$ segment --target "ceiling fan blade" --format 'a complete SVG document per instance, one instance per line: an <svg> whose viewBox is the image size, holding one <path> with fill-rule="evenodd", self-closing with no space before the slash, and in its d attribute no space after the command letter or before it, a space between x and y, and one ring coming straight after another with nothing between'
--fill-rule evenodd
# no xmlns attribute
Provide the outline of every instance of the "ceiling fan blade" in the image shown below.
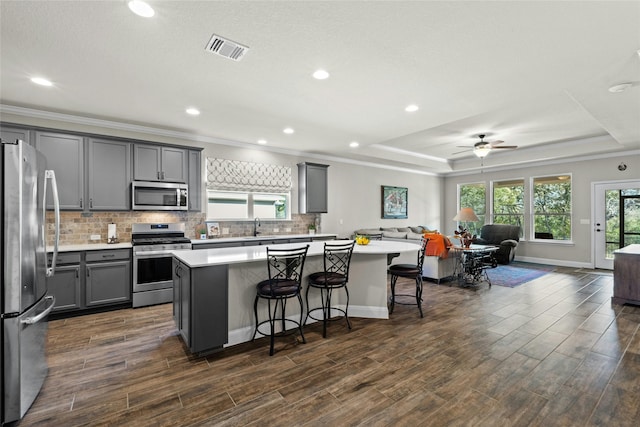
<svg viewBox="0 0 640 427"><path fill-rule="evenodd" d="M504 141L502 140L498 140L491 142L492 147L494 145L495 145L504 143Z"/></svg>
<svg viewBox="0 0 640 427"><path fill-rule="evenodd" d="M492 146L491 149L515 149L519 147L517 146L514 145L510 146L498 146L496 147Z"/></svg>

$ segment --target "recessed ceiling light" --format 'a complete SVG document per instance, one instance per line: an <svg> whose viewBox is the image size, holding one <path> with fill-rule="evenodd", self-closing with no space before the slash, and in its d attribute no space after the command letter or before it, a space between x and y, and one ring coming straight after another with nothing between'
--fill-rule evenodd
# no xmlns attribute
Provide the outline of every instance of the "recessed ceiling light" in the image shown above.
<svg viewBox="0 0 640 427"><path fill-rule="evenodd" d="M407 112L413 112L418 111L419 107L417 105L413 104L409 105L405 108L406 113Z"/></svg>
<svg viewBox="0 0 640 427"><path fill-rule="evenodd" d="M359 146L359 143L357 141L354 141L350 142L349 146L353 148L355 148Z"/></svg>
<svg viewBox="0 0 640 427"><path fill-rule="evenodd" d="M313 73L313 77L316 79L321 80L327 79L329 77L329 73L327 71L320 69L318 70L317 70Z"/></svg>
<svg viewBox="0 0 640 427"><path fill-rule="evenodd" d="M609 92L614 93L619 93L624 91L633 85L629 82L624 82L626 83L622 83L609 87Z"/></svg>
<svg viewBox="0 0 640 427"><path fill-rule="evenodd" d="M43 86L53 86L53 84L50 80L40 77L34 77L30 80L34 83Z"/></svg>
<svg viewBox="0 0 640 427"><path fill-rule="evenodd" d="M284 129L283 128L283 132L286 134L293 134L295 132L293 128L288 127Z"/></svg>
<svg viewBox="0 0 640 427"><path fill-rule="evenodd" d="M200 111L198 109L191 107L186 109L186 113L190 115L196 116L200 114Z"/></svg>
<svg viewBox="0 0 640 427"><path fill-rule="evenodd" d="M261 145L266 145L267 143L268 142L264 139L260 139L256 142Z"/></svg>
<svg viewBox="0 0 640 427"><path fill-rule="evenodd" d="M148 18L154 16L155 12L151 6L145 2L140 0L129 0L128 5L131 11L140 16Z"/></svg>

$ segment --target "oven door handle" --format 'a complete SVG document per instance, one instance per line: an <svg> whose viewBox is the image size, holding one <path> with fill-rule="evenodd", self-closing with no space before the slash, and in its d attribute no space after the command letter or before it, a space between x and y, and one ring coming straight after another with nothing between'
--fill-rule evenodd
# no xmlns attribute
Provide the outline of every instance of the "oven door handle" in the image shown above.
<svg viewBox="0 0 640 427"><path fill-rule="evenodd" d="M157 257L157 255L165 255L172 256L172 254L173 250L162 250L158 251L150 251L134 252L134 257L139 258L144 258Z"/></svg>

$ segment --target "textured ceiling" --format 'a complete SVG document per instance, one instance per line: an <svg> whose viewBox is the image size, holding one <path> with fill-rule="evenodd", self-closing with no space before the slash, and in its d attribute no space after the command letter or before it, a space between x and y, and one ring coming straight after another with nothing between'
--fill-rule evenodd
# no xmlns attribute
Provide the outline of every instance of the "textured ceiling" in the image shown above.
<svg viewBox="0 0 640 427"><path fill-rule="evenodd" d="M518 145L518 150L494 150L484 161L484 165L523 164L543 159L638 150L640 142L640 1L474 2L250 1L149 1L157 15L149 20L132 14L124 1L5 1L0 1L0 102L6 107L21 107L117 121L250 144L265 138L269 147L382 164L435 173L459 172L479 168L480 160L460 146L472 146L479 134L487 134L487 141L504 140L504 145ZM205 46L214 33L248 46L250 50L239 63L205 52ZM35 74L54 80L54 88L41 88L28 81ZM607 87L627 80L634 85L623 93L610 93ZM328 70L332 77L322 82L310 76L319 67ZM196 118L183 113L191 105L202 110ZM410 114L403 110L408 104L419 104L419 111ZM292 136L281 133L288 125L296 130ZM357 150L349 147L351 140L361 143Z"/></svg>

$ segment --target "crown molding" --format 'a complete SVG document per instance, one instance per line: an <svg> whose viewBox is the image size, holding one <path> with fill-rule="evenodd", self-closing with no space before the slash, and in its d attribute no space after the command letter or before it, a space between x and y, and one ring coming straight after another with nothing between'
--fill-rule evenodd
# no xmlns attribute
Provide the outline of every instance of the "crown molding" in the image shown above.
<svg viewBox="0 0 640 427"><path fill-rule="evenodd" d="M88 126L92 126L156 136L175 138L190 141L230 146L255 150L272 152L292 156L318 159L335 162L410 173L431 176L440 176L444 174L427 171L377 163L319 154L258 145L249 143L189 133L115 121L81 116L71 114L47 111L4 104L0 104L0 113L14 114L19 116L42 119Z"/></svg>

